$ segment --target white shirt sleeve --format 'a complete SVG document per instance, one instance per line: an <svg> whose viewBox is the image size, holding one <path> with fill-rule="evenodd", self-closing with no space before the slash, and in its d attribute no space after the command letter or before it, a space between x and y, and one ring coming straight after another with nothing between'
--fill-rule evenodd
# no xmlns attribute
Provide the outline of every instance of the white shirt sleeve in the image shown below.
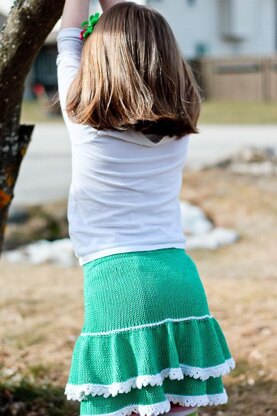
<svg viewBox="0 0 277 416"><path fill-rule="evenodd" d="M90 140L98 131L90 126L75 123L70 120L65 110L67 93L72 82L75 78L80 67L81 56L82 54L83 42L80 38L81 29L79 28L71 27L60 30L57 37L58 56L56 61L57 65L58 89L62 114L69 133L70 138L73 143L79 144Z"/></svg>
<svg viewBox="0 0 277 416"><path fill-rule="evenodd" d="M81 55L82 53L83 41L79 37L82 29L73 27L63 29L58 33L57 40L58 55L56 60L57 66L58 86L61 108L65 122L68 124L69 120L67 115L65 111L66 99L69 87L76 76L80 66Z"/></svg>

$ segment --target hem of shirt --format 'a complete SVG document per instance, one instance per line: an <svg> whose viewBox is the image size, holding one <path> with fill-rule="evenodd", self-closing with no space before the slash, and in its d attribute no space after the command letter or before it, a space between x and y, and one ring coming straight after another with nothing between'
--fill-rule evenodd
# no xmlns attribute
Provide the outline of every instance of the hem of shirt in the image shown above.
<svg viewBox="0 0 277 416"><path fill-rule="evenodd" d="M168 248L180 248L185 250L185 243L173 243L169 244L159 244L144 246L122 247L118 247L102 250L96 253L82 257L78 257L79 265L82 266L91 261L100 258L114 254L115 254L139 251L151 251L159 249Z"/></svg>

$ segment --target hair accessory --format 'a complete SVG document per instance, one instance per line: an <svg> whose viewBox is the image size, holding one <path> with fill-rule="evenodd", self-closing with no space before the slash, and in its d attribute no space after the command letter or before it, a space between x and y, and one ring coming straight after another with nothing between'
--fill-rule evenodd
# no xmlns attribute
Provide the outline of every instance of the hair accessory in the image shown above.
<svg viewBox="0 0 277 416"><path fill-rule="evenodd" d="M80 34L80 39L83 40L86 38L93 32L94 28L98 21L100 17L100 13L96 13L96 14L90 16L88 21L84 21L81 25L84 29L85 26L85 28Z"/></svg>

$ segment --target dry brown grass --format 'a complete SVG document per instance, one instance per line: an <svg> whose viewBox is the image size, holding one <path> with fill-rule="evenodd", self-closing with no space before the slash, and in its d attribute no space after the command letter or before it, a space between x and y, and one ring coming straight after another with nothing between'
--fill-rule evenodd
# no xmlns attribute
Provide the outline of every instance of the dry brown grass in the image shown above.
<svg viewBox="0 0 277 416"><path fill-rule="evenodd" d="M237 363L236 369L224 378L229 400L228 405L201 409L201 415L218 415L239 416L243 414L254 416L275 415L277 411L276 399L277 395L276 344L276 302L277 288L276 269L273 264L276 235L276 180L272 178L254 178L237 175L216 169L199 172L186 172L182 197L203 207L217 225L236 228L242 237L235 245L223 247L216 251L200 250L189 253L196 263L207 293L211 312L216 316L225 334L232 353ZM3 364L3 375L16 378L28 376L33 382L49 381L54 385L64 386L67 377L73 346L81 328L83 317L82 292L82 268L63 268L51 265L36 266L24 265L13 265L3 262L1 266L2 284L0 306L0 335L1 341L0 360Z"/></svg>

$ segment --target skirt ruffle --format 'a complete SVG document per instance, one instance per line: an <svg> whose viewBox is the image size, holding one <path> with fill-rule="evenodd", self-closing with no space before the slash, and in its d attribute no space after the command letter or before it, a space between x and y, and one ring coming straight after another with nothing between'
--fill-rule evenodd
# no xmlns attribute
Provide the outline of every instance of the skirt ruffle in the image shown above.
<svg viewBox="0 0 277 416"><path fill-rule="evenodd" d="M129 415L133 412L138 413L142 416L155 416L170 411L172 402L187 407L214 406L228 403L227 394L220 378L210 378L206 381L202 381L185 376L183 380L177 381L175 380L165 379L162 386L147 386L140 389L133 389L129 392L124 394L120 394L110 399L103 396L88 396L80 403L81 415L91 416L93 415L110 416L124 416Z"/></svg>
<svg viewBox="0 0 277 416"><path fill-rule="evenodd" d="M183 380L186 375L186 384L190 383L192 378L204 381L211 377L215 378L227 374L235 367L235 363L231 355L223 333L215 317L208 316L201 318L191 318L187 320L175 322L170 321L158 325L109 334L105 336L99 336L88 333L81 334L75 344L69 380L65 391L68 399L82 401L86 395L103 395L104 397L115 396L120 393L127 393L133 388L140 388L148 386L161 386L165 378L172 380Z"/></svg>

